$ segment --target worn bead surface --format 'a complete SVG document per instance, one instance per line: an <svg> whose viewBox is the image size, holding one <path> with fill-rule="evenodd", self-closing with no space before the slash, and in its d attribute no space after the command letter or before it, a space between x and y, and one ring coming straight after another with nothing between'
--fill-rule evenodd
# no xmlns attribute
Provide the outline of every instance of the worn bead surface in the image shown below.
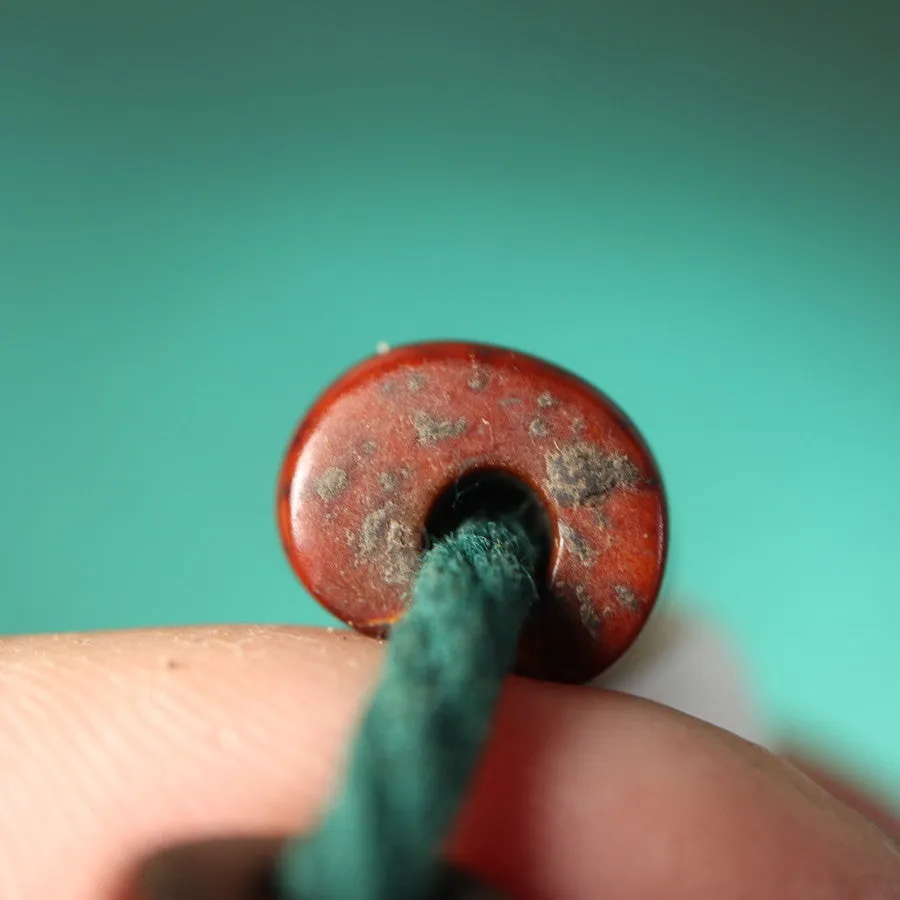
<svg viewBox="0 0 900 900"><path fill-rule="evenodd" d="M421 551L453 511L496 501L499 475L537 502L546 531L547 555L541 602L522 632L518 662L519 673L561 682L586 682L616 660L634 640L651 611L661 585L667 546L667 513L661 479L650 452L632 424L607 397L574 375L528 355L491 346L457 343L429 343L398 348L363 362L332 384L302 422L285 457L279 483L278 516L283 543L292 566L311 593L341 620L368 634L383 635L407 607ZM508 506L511 492L504 487L499 493Z"/></svg>

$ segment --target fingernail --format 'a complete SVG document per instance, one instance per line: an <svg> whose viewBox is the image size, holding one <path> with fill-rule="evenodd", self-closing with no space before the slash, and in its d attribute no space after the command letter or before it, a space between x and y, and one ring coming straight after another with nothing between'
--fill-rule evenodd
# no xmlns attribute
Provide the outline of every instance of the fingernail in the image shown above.
<svg viewBox="0 0 900 900"><path fill-rule="evenodd" d="M279 900L274 883L275 863L284 839L265 837L223 839L179 845L159 852L144 863L138 873L136 891L138 900Z"/></svg>
<svg viewBox="0 0 900 900"><path fill-rule="evenodd" d="M285 842L282 837L220 839L179 845L159 852L146 861L138 872L136 888L137 900L301 900L285 897L279 892L275 877L277 860ZM503 900L503 895L455 867L445 866L440 872L434 894L425 900Z"/></svg>

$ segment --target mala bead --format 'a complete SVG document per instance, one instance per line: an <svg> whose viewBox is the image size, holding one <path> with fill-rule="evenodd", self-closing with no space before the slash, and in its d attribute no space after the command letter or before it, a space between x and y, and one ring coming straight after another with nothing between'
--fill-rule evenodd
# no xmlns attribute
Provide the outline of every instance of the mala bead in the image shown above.
<svg viewBox="0 0 900 900"><path fill-rule="evenodd" d="M661 585L667 550L667 510L661 479L652 454L632 423L604 394L570 373L531 356L501 348L465 343L428 343L397 348L367 360L344 374L323 394L300 425L283 461L276 509L282 540L292 567L312 595L335 616L363 633L384 637L407 608L421 552L468 517L481 512L492 517L528 509L533 537L543 550L541 600L522 630L516 670L522 675L572 684L590 680L620 657L635 639L653 608Z"/></svg>

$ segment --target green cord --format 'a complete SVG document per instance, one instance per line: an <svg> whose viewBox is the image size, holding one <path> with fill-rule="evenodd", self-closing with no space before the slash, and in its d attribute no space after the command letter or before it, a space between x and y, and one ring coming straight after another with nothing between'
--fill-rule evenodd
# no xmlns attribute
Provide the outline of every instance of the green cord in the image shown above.
<svg viewBox="0 0 900 900"><path fill-rule="evenodd" d="M426 553L417 579L411 609L392 632L380 684L358 734L341 792L314 834L289 844L280 862L278 896L290 900L423 900L433 893L442 846L460 806L487 737L503 680L513 666L519 630L536 596L534 576L537 550L519 523L470 520Z"/></svg>

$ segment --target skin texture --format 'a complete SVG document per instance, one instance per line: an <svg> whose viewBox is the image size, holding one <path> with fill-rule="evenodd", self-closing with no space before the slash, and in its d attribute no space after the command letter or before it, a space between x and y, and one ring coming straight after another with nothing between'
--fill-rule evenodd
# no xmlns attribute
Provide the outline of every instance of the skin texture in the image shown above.
<svg viewBox="0 0 900 900"><path fill-rule="evenodd" d="M12 900L116 900L126 896L135 865L148 853L171 842L217 835L280 833L312 827L340 773L343 751L377 675L381 654L378 643L346 633L260 628L223 628L17 638L0 641L0 896ZM495 732L450 849L452 859L517 897L553 900L684 900L900 898L900 854L888 831L896 824L884 812L880 828L785 761L724 732L658 705L624 695L510 679L502 700ZM852 805L865 806L850 790L841 789Z"/></svg>

